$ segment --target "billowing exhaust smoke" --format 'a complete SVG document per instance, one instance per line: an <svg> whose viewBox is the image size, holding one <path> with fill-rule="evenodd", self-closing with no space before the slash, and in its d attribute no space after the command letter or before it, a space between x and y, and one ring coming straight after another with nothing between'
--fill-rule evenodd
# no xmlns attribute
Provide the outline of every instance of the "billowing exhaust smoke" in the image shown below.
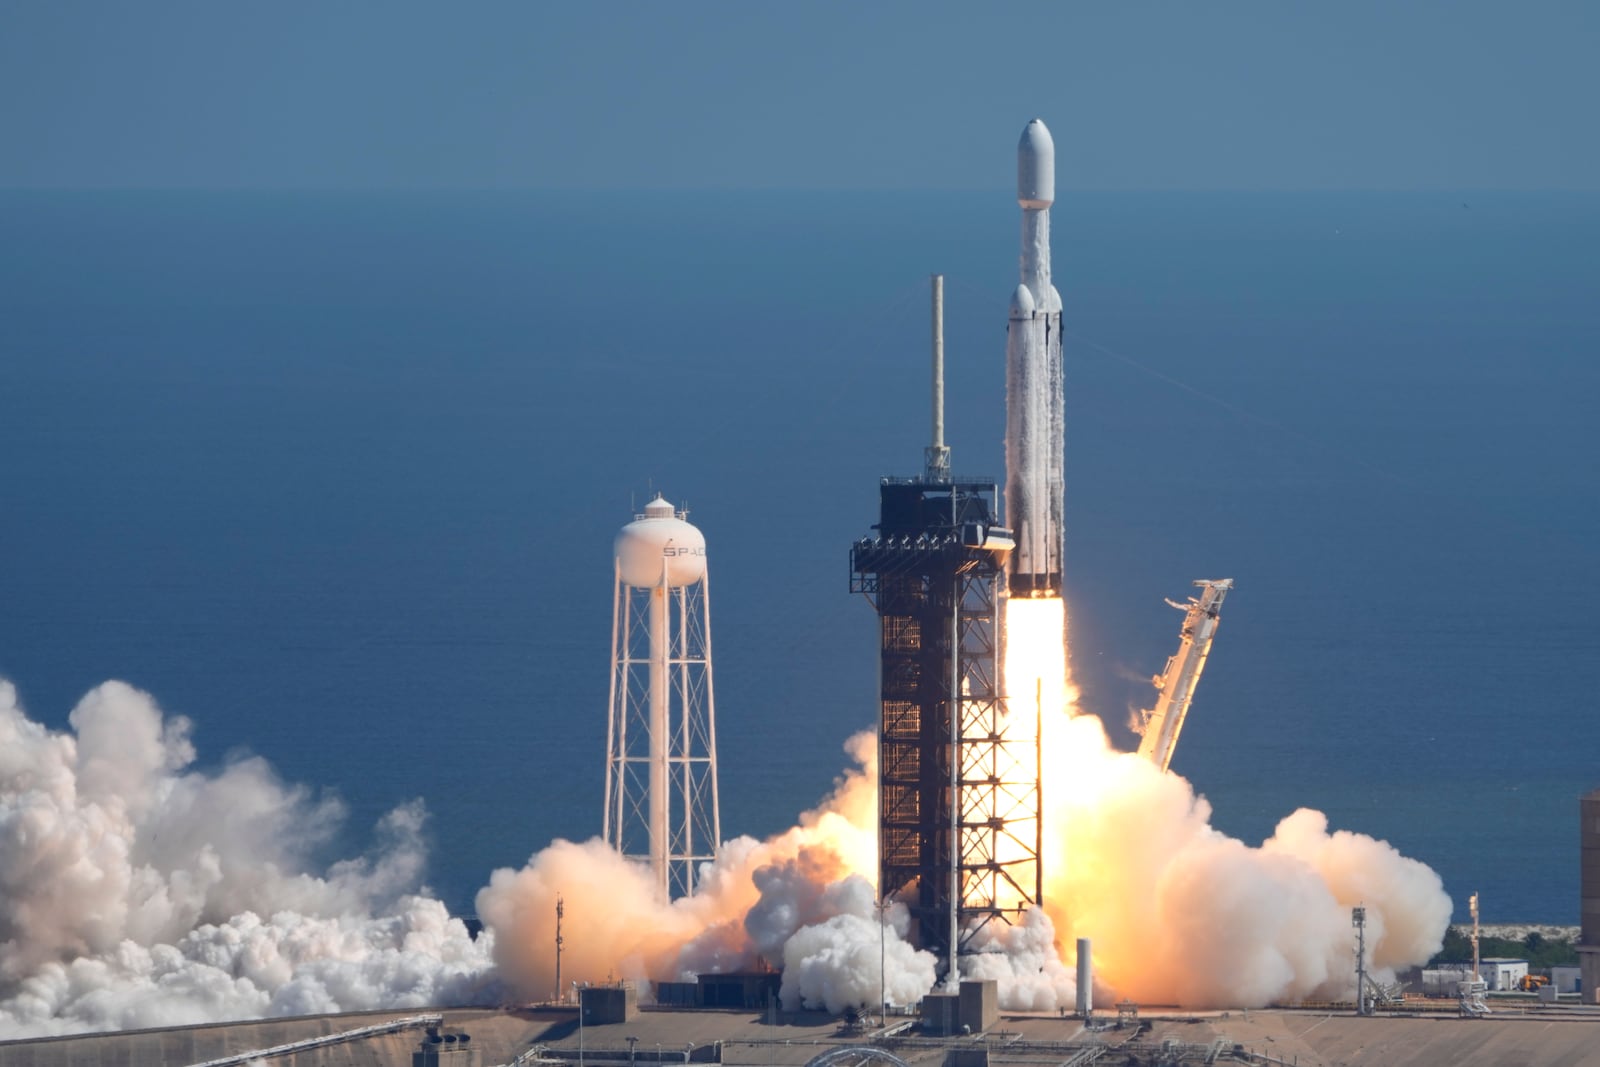
<svg viewBox="0 0 1600 1067"><path fill-rule="evenodd" d="M171 1025L259 1016L543 999L553 995L554 897L566 895L564 977L593 982L616 976L650 982L733 968L782 967L785 1008L911 1005L934 984L935 959L907 943L904 906L877 907L874 743L871 733L850 740L853 763L821 805L769 840L729 840L689 897L665 904L644 865L627 862L599 841L551 843L519 870L496 870L477 900L488 931L475 942L439 902L416 892L425 861L420 801L394 810L380 823L373 852L314 872L308 857L330 841L344 814L337 803L281 781L262 759L238 759L212 775L195 771L187 721L163 716L149 696L115 681L92 690L71 713L71 732L56 733L26 718L9 683L0 684L0 1037ZM1352 993L1348 907L1365 902L1374 975L1425 960L1440 944L1451 908L1435 873L1377 840L1329 828L1320 813L1295 811L1260 848L1224 836L1209 825L1210 808L1182 779L1109 747L1097 717L1063 713L1046 720L1046 906L1012 928L996 923L975 937L962 974L997 979L1003 1006L1047 1011L1075 1005L1076 980L1059 946L1094 937L1096 998L1233 1007Z"/></svg>
<svg viewBox="0 0 1600 1067"><path fill-rule="evenodd" d="M26 718L11 684L0 678L0 1037L147 1027L253 1017L498 1000L488 941L474 942L440 902L413 894L426 858L420 836L426 814L419 800L384 817L373 854L340 862L321 875L308 870L308 857L329 843L345 815L339 803L283 783L261 759L237 759L212 776L194 770L188 720L164 717L149 696L121 682L107 682L87 694L70 715L71 733L55 733Z"/></svg>

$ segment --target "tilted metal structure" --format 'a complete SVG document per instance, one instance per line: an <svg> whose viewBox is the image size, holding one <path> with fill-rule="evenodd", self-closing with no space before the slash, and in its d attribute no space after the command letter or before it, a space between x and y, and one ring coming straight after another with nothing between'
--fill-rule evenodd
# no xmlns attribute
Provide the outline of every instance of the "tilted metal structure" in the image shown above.
<svg viewBox="0 0 1600 1067"><path fill-rule="evenodd" d="M252 1050L198 1063L192 1067L241 1067L268 1059L321 1049L338 1044L363 1040L408 1029L440 1026L444 1020L442 1014L423 1014L399 1018L382 1023L315 1037L267 1048Z"/></svg>
<svg viewBox="0 0 1600 1067"><path fill-rule="evenodd" d="M1193 584L1203 590L1198 598L1191 597L1185 605L1167 599L1168 605L1185 612L1178 652L1170 657L1163 672L1151 679L1159 694L1154 708L1140 713L1132 725L1143 736L1138 752L1164 771L1168 769L1194 693L1205 665L1219 620L1220 605L1233 584L1231 579L1197 580Z"/></svg>

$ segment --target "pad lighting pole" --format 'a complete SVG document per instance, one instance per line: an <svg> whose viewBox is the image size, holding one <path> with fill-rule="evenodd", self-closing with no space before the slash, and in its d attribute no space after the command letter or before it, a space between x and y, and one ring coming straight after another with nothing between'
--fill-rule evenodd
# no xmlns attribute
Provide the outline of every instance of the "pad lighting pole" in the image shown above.
<svg viewBox="0 0 1600 1067"><path fill-rule="evenodd" d="M584 1061L584 1007L581 994L578 988L578 983L574 980L572 984L574 995L578 1005L579 1037L579 1067L583 1067Z"/></svg>
<svg viewBox="0 0 1600 1067"><path fill-rule="evenodd" d="M1470 898L1470 912L1473 922L1472 946L1473 950L1473 982L1479 981L1480 956L1479 901L1478 893L1473 893Z"/></svg>
<svg viewBox="0 0 1600 1067"><path fill-rule="evenodd" d="M881 898L875 903L880 925L880 1027L886 1026L887 999L886 994L886 910L889 904L887 900Z"/></svg>
<svg viewBox="0 0 1600 1067"><path fill-rule="evenodd" d="M1358 906L1353 909L1352 920L1356 933L1357 1014L1362 1017L1373 1013L1368 1005L1366 985L1364 933L1366 921L1366 910L1364 906Z"/></svg>

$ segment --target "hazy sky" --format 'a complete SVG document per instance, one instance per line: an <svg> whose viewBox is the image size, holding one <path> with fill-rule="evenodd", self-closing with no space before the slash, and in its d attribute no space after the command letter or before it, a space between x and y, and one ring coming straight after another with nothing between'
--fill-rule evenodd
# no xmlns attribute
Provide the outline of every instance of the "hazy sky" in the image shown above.
<svg viewBox="0 0 1600 1067"><path fill-rule="evenodd" d="M1043 116L1056 134L1060 183L1075 188L1600 188L1600 4L1469 0L1164 3L659 3L163 2L0 0L0 186L990 188L1010 182L1006 155L1028 117Z"/></svg>

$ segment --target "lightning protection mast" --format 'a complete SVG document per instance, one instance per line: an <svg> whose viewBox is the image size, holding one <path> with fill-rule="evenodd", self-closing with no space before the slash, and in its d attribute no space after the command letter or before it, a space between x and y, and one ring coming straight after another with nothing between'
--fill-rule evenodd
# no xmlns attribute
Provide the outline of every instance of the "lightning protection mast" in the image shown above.
<svg viewBox="0 0 1600 1067"><path fill-rule="evenodd" d="M720 839L706 549L704 535L659 494L618 534L615 544L615 585L604 826L604 841L626 856L646 862L663 900L692 894L697 865L714 859Z"/></svg>

